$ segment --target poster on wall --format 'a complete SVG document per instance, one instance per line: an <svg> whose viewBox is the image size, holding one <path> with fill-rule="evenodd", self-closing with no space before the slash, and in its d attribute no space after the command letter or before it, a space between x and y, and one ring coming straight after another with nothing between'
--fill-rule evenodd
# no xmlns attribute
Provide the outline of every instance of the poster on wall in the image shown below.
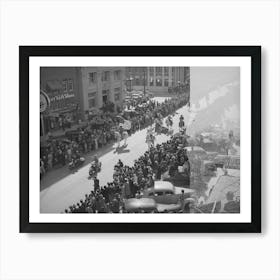
<svg viewBox="0 0 280 280"><path fill-rule="evenodd" d="M20 46L20 136L22 140L20 144L20 232L261 232L261 46L85 46Z"/></svg>

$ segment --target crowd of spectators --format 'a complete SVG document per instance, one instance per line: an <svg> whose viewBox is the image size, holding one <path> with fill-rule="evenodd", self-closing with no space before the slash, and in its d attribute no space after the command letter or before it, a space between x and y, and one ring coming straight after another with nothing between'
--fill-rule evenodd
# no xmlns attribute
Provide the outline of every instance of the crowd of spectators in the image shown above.
<svg viewBox="0 0 280 280"><path fill-rule="evenodd" d="M116 115L108 114L101 114L93 117L86 126L78 128L76 131L68 131L61 138L56 138L49 134L48 139L43 145L41 142L40 157L40 173L41 179L44 174L55 166L64 166L73 159L77 158L84 154L97 150L115 141L115 130L119 124L119 120ZM137 101L134 107L129 106L128 110L124 110L121 114L123 117L131 122L131 130L128 132L131 134L152 124L157 117L164 117L174 112L179 108L187 104L188 101L185 96L176 96L161 103L151 100Z"/></svg>
<svg viewBox="0 0 280 280"><path fill-rule="evenodd" d="M187 173L190 169L187 153L180 137L172 137L170 140L160 145L159 144L145 152L144 155L137 159L131 167L123 164L120 160L114 167L113 181L104 186L100 187L99 180L95 177L93 188L90 194L85 195L85 198L78 203L65 210L66 213L121 213L125 212L124 205L124 199L133 198L140 198L145 189L153 187L155 180L160 180L163 174L167 173L171 176L175 176L181 165Z"/></svg>

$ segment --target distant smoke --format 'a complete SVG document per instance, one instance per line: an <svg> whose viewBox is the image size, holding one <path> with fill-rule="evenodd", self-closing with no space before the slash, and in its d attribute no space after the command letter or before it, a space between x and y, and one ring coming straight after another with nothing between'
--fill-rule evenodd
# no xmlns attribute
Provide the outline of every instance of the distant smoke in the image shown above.
<svg viewBox="0 0 280 280"><path fill-rule="evenodd" d="M214 125L222 126L224 130L235 129L233 130L239 129L240 119L240 94L239 71L239 67L195 67L191 69L191 107L189 116L188 125L192 127L192 131L199 131Z"/></svg>

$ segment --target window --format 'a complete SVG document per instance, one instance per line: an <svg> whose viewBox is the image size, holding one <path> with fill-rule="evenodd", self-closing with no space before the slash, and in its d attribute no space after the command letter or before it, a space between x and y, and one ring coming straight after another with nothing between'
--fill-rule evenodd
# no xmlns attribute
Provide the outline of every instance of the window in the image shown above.
<svg viewBox="0 0 280 280"><path fill-rule="evenodd" d="M95 72L91 72L89 73L88 74L89 82L90 86L91 84L95 84L97 81L97 73Z"/></svg>
<svg viewBox="0 0 280 280"><path fill-rule="evenodd" d="M135 75L134 78L134 85L139 86L141 84L140 81L140 77L137 75Z"/></svg>
<svg viewBox="0 0 280 280"><path fill-rule="evenodd" d="M120 80L121 78L121 71L119 70L115 71L114 72L114 80Z"/></svg>
<svg viewBox="0 0 280 280"><path fill-rule="evenodd" d="M158 192L155 192L155 196L162 196L163 194L164 193L160 191L156 191Z"/></svg>
<svg viewBox="0 0 280 280"><path fill-rule="evenodd" d="M102 81L104 82L105 81L109 81L110 73L109 71L104 71L106 72L102 72Z"/></svg>
<svg viewBox="0 0 280 280"><path fill-rule="evenodd" d="M102 90L103 100L104 104L105 103L109 100L109 96L110 92L109 90Z"/></svg>
<svg viewBox="0 0 280 280"><path fill-rule="evenodd" d="M121 93L121 88L119 87L114 89L115 101L120 101Z"/></svg>
<svg viewBox="0 0 280 280"><path fill-rule="evenodd" d="M156 67L156 75L162 75L162 68L160 67Z"/></svg>
<svg viewBox="0 0 280 280"><path fill-rule="evenodd" d="M120 101L120 93L116 93L115 95L115 99L116 103L118 101Z"/></svg>
<svg viewBox="0 0 280 280"><path fill-rule="evenodd" d="M73 80L72 79L68 79L68 89L69 91L73 91Z"/></svg>
<svg viewBox="0 0 280 280"><path fill-rule="evenodd" d="M153 67L149 67L149 71L151 77L152 76L154 75L154 68Z"/></svg>
<svg viewBox="0 0 280 280"><path fill-rule="evenodd" d="M162 79L158 77L157 76L156 82L156 86L162 86Z"/></svg>
<svg viewBox="0 0 280 280"><path fill-rule="evenodd" d="M107 95L103 95L102 99L103 101L103 103L107 103L108 99L108 96Z"/></svg>
<svg viewBox="0 0 280 280"><path fill-rule="evenodd" d="M164 67L164 75L167 76L169 75L169 68L168 67Z"/></svg>
<svg viewBox="0 0 280 280"><path fill-rule="evenodd" d="M63 92L67 92L67 80L63 80L62 85Z"/></svg>
<svg viewBox="0 0 280 280"><path fill-rule="evenodd" d="M96 98L92 98L88 100L89 104L89 108L91 108L95 107L96 104L95 99Z"/></svg>
<svg viewBox="0 0 280 280"><path fill-rule="evenodd" d="M168 79L165 79L164 82L164 86L167 87L168 85Z"/></svg>
<svg viewBox="0 0 280 280"><path fill-rule="evenodd" d="M105 90L102 90L102 95L109 95L109 89Z"/></svg>
<svg viewBox="0 0 280 280"><path fill-rule="evenodd" d="M150 86L154 86L154 80L151 76L150 79Z"/></svg>
<svg viewBox="0 0 280 280"><path fill-rule="evenodd" d="M91 98L96 97L96 92L89 92L88 94L88 98Z"/></svg>

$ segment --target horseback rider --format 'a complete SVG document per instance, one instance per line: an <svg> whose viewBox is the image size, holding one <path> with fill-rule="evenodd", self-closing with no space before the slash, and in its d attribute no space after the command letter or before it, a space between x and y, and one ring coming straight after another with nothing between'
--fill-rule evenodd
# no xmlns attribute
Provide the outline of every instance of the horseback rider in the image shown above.
<svg viewBox="0 0 280 280"><path fill-rule="evenodd" d="M115 132L115 136L117 140L117 149L120 147L121 135L119 131L117 129Z"/></svg>
<svg viewBox="0 0 280 280"><path fill-rule="evenodd" d="M146 138L146 142L148 145L148 149L150 149L154 144L155 137L154 136L151 129L148 129L147 132Z"/></svg>
<svg viewBox="0 0 280 280"><path fill-rule="evenodd" d="M185 125L184 119L181 115L179 123L179 128L182 129ZM182 117L182 118L181 119L181 117Z"/></svg>
<svg viewBox="0 0 280 280"><path fill-rule="evenodd" d="M92 160L89 172L90 177L98 175L96 174L101 171L101 164L98 159L97 156L94 156L93 158L93 162Z"/></svg>

